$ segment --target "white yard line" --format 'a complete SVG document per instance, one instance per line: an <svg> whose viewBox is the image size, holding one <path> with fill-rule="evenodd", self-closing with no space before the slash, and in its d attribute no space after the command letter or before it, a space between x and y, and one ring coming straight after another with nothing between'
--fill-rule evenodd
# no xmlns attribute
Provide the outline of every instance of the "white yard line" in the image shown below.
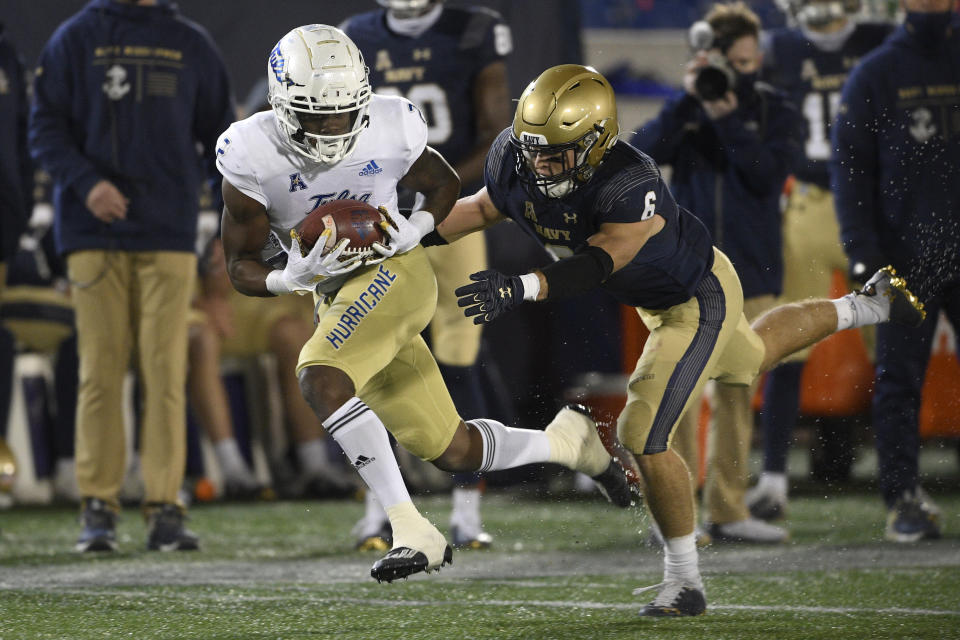
<svg viewBox="0 0 960 640"><path fill-rule="evenodd" d="M545 600L515 600L489 599L462 601L444 600L398 600L334 597L317 597L297 593L300 589L283 591L282 595L266 595L233 592L229 595L206 594L193 592L172 592L116 589L104 590L78 589L39 589L60 594L122 598L164 598L173 600L249 602L296 601L312 604L347 604L383 607L506 607L510 608L529 607L568 609L592 609L637 610L642 604L639 600L636 604L580 601ZM960 616L960 610L921 609L898 607L829 607L815 606L718 604L708 603L708 611L732 611L783 612L817 614L886 614L928 616Z"/></svg>

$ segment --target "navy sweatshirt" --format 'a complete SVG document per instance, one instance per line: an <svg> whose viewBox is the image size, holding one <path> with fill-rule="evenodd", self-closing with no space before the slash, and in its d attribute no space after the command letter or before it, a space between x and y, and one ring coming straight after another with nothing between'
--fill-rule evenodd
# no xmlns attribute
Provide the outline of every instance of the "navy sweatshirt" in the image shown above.
<svg viewBox="0 0 960 640"><path fill-rule="evenodd" d="M26 136L27 116L26 81L23 66L17 54L5 37L2 25L0 25L0 130L4 131L0 137L0 263L13 255L20 234L25 227L29 214L32 186L32 165L27 151Z"/></svg>
<svg viewBox="0 0 960 640"><path fill-rule="evenodd" d="M861 61L844 86L839 114L833 128L834 155L831 164L831 177L844 247L853 264L863 262L868 274L890 262L907 277L909 285L922 299L936 294L944 282L960 278L960 35L960 23L954 18L952 36L936 46L914 36L902 25L882 45Z"/></svg>
<svg viewBox="0 0 960 640"><path fill-rule="evenodd" d="M29 142L32 156L54 178L55 242L60 253L91 249L194 251L200 182L204 177L215 182L215 193L219 193L219 178L212 151L219 135L236 119L225 64L210 37L201 27L179 15L175 5L162 1L154 7L121 4L108 0L94 0L58 28L41 53L35 84L35 99L30 118ZM90 189L101 179L111 180L130 201L126 219L107 224L96 219L84 204Z"/></svg>

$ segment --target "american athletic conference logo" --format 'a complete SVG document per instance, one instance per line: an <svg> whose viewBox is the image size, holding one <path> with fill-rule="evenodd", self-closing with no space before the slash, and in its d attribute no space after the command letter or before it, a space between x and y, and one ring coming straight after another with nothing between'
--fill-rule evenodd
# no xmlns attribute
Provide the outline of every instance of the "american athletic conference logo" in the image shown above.
<svg viewBox="0 0 960 640"><path fill-rule="evenodd" d="M372 176L377 174L382 173L383 169L377 165L376 161L370 161L357 175L362 177L367 176Z"/></svg>

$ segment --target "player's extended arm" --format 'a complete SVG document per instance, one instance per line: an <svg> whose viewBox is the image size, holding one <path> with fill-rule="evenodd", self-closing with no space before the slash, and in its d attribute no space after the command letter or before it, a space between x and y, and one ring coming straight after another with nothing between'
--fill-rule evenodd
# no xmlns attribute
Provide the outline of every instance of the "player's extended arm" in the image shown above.
<svg viewBox="0 0 960 640"><path fill-rule="evenodd" d="M222 190L224 205L221 227L221 234L228 275L235 289L244 295L264 297L273 295L266 287L266 277L273 269L261 262L261 252L270 230L269 220L263 205L240 191L225 178L222 182Z"/></svg>
<svg viewBox="0 0 960 640"><path fill-rule="evenodd" d="M459 199L443 222L438 225L436 231L439 237L434 244L440 244L452 242L470 233L487 228L504 219L503 215L493 204L485 186L476 193Z"/></svg>
<svg viewBox="0 0 960 640"><path fill-rule="evenodd" d="M475 325L487 323L525 301L553 299L575 296L591 290L603 283L612 273L629 263L652 236L663 228L665 221L660 215L654 215L647 220L629 223L603 223L595 234L588 239L588 244L572 256L558 261L542 269L519 276L507 276L494 270L478 272L469 276L474 283L458 288L455 293L459 298L458 303L467 317L473 316Z"/></svg>

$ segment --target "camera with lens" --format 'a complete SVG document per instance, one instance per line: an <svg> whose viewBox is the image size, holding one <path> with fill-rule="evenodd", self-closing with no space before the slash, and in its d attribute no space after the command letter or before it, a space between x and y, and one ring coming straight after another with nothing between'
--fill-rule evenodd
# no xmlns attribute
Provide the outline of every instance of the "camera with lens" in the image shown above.
<svg viewBox="0 0 960 640"><path fill-rule="evenodd" d="M714 101L722 98L735 86L736 74L722 53L710 50L719 47L712 26L707 22L702 20L694 23L691 27L689 33L690 46L696 51L709 51L706 65L698 70L694 82L694 88L698 96L705 101Z"/></svg>

